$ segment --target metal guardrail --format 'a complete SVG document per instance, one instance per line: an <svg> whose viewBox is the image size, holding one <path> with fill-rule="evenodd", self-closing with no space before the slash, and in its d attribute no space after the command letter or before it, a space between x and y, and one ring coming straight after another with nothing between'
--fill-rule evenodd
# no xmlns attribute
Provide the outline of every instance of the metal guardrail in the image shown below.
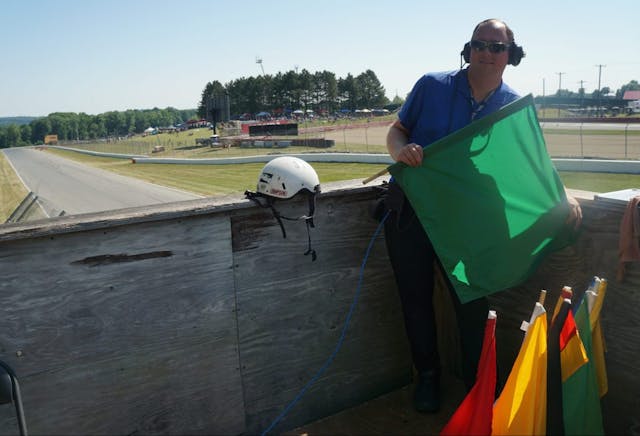
<svg viewBox="0 0 640 436"><path fill-rule="evenodd" d="M36 202L38 197L32 192L29 192L14 211L10 215L4 223L16 223L21 221L28 213L31 208Z"/></svg>

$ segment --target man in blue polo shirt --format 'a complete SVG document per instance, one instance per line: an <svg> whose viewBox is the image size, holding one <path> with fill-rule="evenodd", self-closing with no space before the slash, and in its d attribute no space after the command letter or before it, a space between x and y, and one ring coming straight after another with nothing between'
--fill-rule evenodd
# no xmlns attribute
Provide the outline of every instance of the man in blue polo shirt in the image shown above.
<svg viewBox="0 0 640 436"><path fill-rule="evenodd" d="M506 65L518 65L524 55L522 48L516 44L512 30L501 20L491 19L480 22L473 31L471 41L465 44L462 54L469 67L457 71L426 74L418 80L399 113L398 120L390 127L387 137L388 152L394 160L414 167L422 164L423 148L455 131L519 98L518 94L501 80ZM398 288L414 365L418 374L418 382L414 396L414 407L420 412L437 412L440 406L440 366L433 306L434 263L438 261L430 240L398 185L391 180L386 206L392 211L385 223L386 245ZM444 274L456 311L461 342L463 379L468 390L473 386L481 350L488 309L486 297L462 304ZM575 200L571 199L573 219L579 223L581 213Z"/></svg>

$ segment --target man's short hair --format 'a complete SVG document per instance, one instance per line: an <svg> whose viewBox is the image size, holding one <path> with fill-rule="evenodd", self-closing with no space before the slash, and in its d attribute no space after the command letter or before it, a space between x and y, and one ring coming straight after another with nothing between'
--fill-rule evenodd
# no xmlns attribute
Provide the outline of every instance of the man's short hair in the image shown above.
<svg viewBox="0 0 640 436"><path fill-rule="evenodd" d="M482 21L476 25L472 34L472 38L470 39L474 39L474 37L478 29L482 26L489 23L499 23L503 25L505 27L509 43L513 43L515 40L513 31L510 28L505 22L499 19L493 18L489 19L487 19Z"/></svg>

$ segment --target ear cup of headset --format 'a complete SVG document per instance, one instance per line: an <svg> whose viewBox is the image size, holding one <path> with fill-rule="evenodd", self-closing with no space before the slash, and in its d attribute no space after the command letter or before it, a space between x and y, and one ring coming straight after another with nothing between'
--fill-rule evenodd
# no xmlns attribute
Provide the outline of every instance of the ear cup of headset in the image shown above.
<svg viewBox="0 0 640 436"><path fill-rule="evenodd" d="M466 42L463 48L463 49L460 54L463 58L465 63L469 63L470 61L470 50L471 52L470 42Z"/></svg>
<svg viewBox="0 0 640 436"><path fill-rule="evenodd" d="M508 62L510 65L517 66L521 61L525 54L522 47L514 43L512 43L509 48L509 55Z"/></svg>

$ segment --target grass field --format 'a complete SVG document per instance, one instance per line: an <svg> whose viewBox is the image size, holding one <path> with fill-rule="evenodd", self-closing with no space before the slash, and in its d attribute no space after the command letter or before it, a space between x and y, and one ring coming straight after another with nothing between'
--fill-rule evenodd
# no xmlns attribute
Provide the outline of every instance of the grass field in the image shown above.
<svg viewBox="0 0 640 436"><path fill-rule="evenodd" d="M264 163L234 165L188 165L132 164L130 160L98 157L67 151L49 149L48 151L70 159L128 176L206 196L241 193L248 189L254 190L258 174ZM244 156L260 154L285 154L323 152L328 150L308 147L290 147L285 149L219 148L196 146L195 139L209 136L212 130L200 129L173 134L163 134L112 142L97 142L89 144L67 144L67 146L103 152L164 157L206 158ZM545 134L549 152L558 157L570 157L583 155L596 156L598 149L609 158L625 158L629 155L640 155L640 144L620 142L618 134L597 134L585 139L584 143L566 132ZM387 153L383 141L389 126L361 121L363 127L354 130L341 125L336 129L302 135L333 139L336 145L329 150L335 152ZM640 175L561 172L560 177L568 188L599 192L607 192L640 186ZM386 166L382 164L355 164L313 163L322 183L352 179L363 179L380 171ZM0 153L0 186L2 194L0 222L4 222L27 193L2 155ZM165 152L150 153L155 145L165 146Z"/></svg>
<svg viewBox="0 0 640 436"><path fill-rule="evenodd" d="M6 220L25 197L28 193L26 189L20 180L16 175L8 161L5 157L3 153L0 153L0 224L5 222Z"/></svg>
<svg viewBox="0 0 640 436"><path fill-rule="evenodd" d="M255 163L231 165L182 165L160 164L132 164L130 160L98 157L60 150L49 150L49 152L87 164L128 176L137 178L165 186L169 186L207 196L235 193L241 193L247 190L255 190L258 175L265 163ZM321 183L352 179L365 178L385 168L384 164L347 164L313 163L314 168L318 174Z"/></svg>
<svg viewBox="0 0 640 436"><path fill-rule="evenodd" d="M197 139L209 137L212 133L211 129L201 128L175 133L163 133L144 137L138 136L121 140L88 142L60 144L69 147L100 152L115 153L131 155L146 155L158 157L207 158L245 156L259 154L264 154L269 152L292 153L328 151L324 149L308 147L289 147L285 149L262 149L234 147L227 148L203 146L195 144ZM321 138L334 140L335 144L330 151L334 152L385 153L384 137L388 128L389 122L383 116L373 122L348 125L330 122L312 129L300 130L300 135L293 137L289 136L285 137L272 136L256 137L251 139L287 140L298 139L304 140ZM152 153L153 147L162 147L163 151ZM221 136L223 141L231 141L225 136ZM363 128L353 128L362 124Z"/></svg>
<svg viewBox="0 0 640 436"><path fill-rule="evenodd" d="M230 165L192 165L132 164L130 160L98 157L60 150L48 150L53 153L79 162L162 185L169 186L207 196L243 192L248 189L254 190L258 173L265 164L261 163ZM567 187L577 189L598 192L608 192L627 188L640 186L640 175L602 173L560 172L560 176ZM384 164L362 164L312 163L322 183L353 179L365 178L385 168Z"/></svg>
<svg viewBox="0 0 640 436"><path fill-rule="evenodd" d="M252 139L314 139L319 138L333 141L333 146L329 149L322 149L307 147L289 147L285 149L245 148L237 146L226 148L197 145L195 140L211 136L212 130L205 128L196 129L175 133L163 133L144 137L138 136L121 140L101 141L64 144L65 146L101 152L160 157L201 158L233 157L272 153L337 152L362 153L386 153L386 134L391 120L390 116L353 120L348 125L346 120L330 121L325 120L299 124L299 135L295 137L278 137L272 136L256 137ZM635 126L631 129L623 127L617 130L565 129L549 128L543 130L549 154L554 157L577 157L627 159L640 159L640 130ZM222 140L228 143L232 141L228 130L220 130ZM154 146L163 149L153 154Z"/></svg>

